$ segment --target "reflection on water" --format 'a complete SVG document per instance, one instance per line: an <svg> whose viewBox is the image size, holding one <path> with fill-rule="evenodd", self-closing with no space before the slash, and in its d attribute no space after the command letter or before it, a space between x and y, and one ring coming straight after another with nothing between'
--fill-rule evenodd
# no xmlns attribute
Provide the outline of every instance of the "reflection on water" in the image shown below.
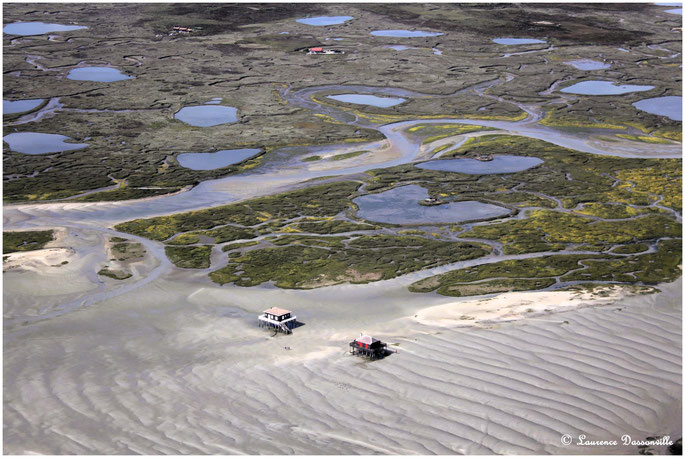
<svg viewBox="0 0 685 458"><path fill-rule="evenodd" d="M317 26L325 26L341 24L354 18L350 16L321 16L317 17L305 18L297 19L296 22L308 25Z"/></svg>
<svg viewBox="0 0 685 458"><path fill-rule="evenodd" d="M682 96L665 96L663 97L659 97L646 99L633 103L633 105L640 110L653 114L664 116L677 121L682 121Z"/></svg>
<svg viewBox="0 0 685 458"><path fill-rule="evenodd" d="M400 30L378 30L373 32L372 30L371 35L375 36L388 37L413 38L422 37L430 37L439 36L443 33L435 32L420 31Z"/></svg>
<svg viewBox="0 0 685 458"><path fill-rule="evenodd" d="M123 74L119 69L108 67L82 67L80 68L76 68L70 71L67 76L67 79L82 81L107 82L112 82L130 79L134 77Z"/></svg>
<svg viewBox="0 0 685 458"><path fill-rule="evenodd" d="M36 108L41 105L44 101L44 99L28 99L24 100L16 100L18 101L3 100L3 114L11 114L22 113L30 111Z"/></svg>
<svg viewBox="0 0 685 458"><path fill-rule="evenodd" d="M363 94L342 94L338 95L327 96L327 97L341 102L357 104L362 104L385 108L397 105L403 103L407 99L396 97L381 97L373 95Z"/></svg>
<svg viewBox="0 0 685 458"><path fill-rule="evenodd" d="M205 106L192 106L184 107L173 116L177 119L193 126L208 127L228 123L232 123L237 121L237 109L233 107L204 105Z"/></svg>
<svg viewBox="0 0 685 458"><path fill-rule="evenodd" d="M245 149L222 150L212 153L185 153L177 156L177 160L182 167L188 168L194 170L212 170L225 167L234 164L239 163L253 156L261 151L260 149L251 149L247 148Z"/></svg>
<svg viewBox="0 0 685 458"><path fill-rule="evenodd" d="M498 44L509 45L532 44L546 43L546 41L544 40L525 38L496 38L492 40Z"/></svg>
<svg viewBox="0 0 685 458"><path fill-rule="evenodd" d="M3 32L7 34L24 36L29 35L36 35L54 32L72 31L75 30L84 29L88 28L84 26L64 25L51 23L35 22L17 22L6 25L3 29Z"/></svg>
<svg viewBox="0 0 685 458"><path fill-rule="evenodd" d="M23 132L21 133L12 133L3 137L3 141L9 144L10 150L31 155L60 152L84 148L89 144L64 143L72 138L63 135L29 132Z"/></svg>
<svg viewBox="0 0 685 458"><path fill-rule="evenodd" d="M651 90L655 86L647 85L632 85L628 84L624 85L620 85L609 81L583 81L562 89L560 92L584 95L618 95L633 92L639 92Z"/></svg>
<svg viewBox="0 0 685 458"><path fill-rule="evenodd" d="M492 174L513 173L529 169L543 163L541 159L533 157L505 155L499 155L488 161L483 161L469 158L465 158L438 160L421 163L416 165L416 167L429 170L455 172L459 173L479 175Z"/></svg>
<svg viewBox="0 0 685 458"><path fill-rule="evenodd" d="M449 223L496 217L506 215L511 212L508 209L494 205L473 201L456 202L429 206L422 205L418 203L428 197L428 192L423 188L417 185L407 185L376 194L371 194L358 197L352 201L359 207L357 216L364 219L377 222L396 224L424 224Z"/></svg>

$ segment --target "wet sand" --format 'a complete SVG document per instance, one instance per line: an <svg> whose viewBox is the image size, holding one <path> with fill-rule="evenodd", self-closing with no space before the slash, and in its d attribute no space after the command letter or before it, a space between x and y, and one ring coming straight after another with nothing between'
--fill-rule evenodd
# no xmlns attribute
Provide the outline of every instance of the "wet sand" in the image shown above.
<svg viewBox="0 0 685 458"><path fill-rule="evenodd" d="M431 294L410 294L399 280L363 285L342 285L305 292L263 286L255 288L219 287L209 283L204 275L171 268L144 286L63 314L5 328L4 343L5 399L4 453L95 454L183 454L192 453L313 454L556 453L637 453L636 447L563 447L561 434L587 434L588 439L616 440L626 433L639 440L658 433L681 437L681 280L663 287L664 293L623 298L615 291L601 302L564 292L512 293L494 298L469 298L463 301ZM256 326L256 314L273 304L292 308L303 323L291 336L275 335ZM361 332L377 335L399 352L370 363L349 355L347 343ZM32 297L11 292L14 311L30 305ZM556 303L569 312L549 314ZM451 319L472 314L476 320Z"/></svg>

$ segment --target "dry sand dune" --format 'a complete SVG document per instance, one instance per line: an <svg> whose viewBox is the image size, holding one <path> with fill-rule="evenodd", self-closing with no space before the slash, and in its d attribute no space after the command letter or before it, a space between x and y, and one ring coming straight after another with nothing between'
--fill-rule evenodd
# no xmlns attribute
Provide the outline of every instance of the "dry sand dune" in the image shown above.
<svg viewBox="0 0 685 458"><path fill-rule="evenodd" d="M618 440L625 433L640 441L657 433L680 437L681 347L681 281L665 286L662 294L624 298L611 306L587 308L482 327L449 327L452 323L422 323L414 317L429 313L404 302L404 293L379 290L378 301L360 303L340 297L335 302L304 301L297 312L304 323L292 336L272 336L255 325L255 312L263 306L257 299L249 306L249 294L241 296L239 288L220 288L181 281L172 275L139 289L75 312L5 331L4 371L14 375L4 381L4 453L146 453L360 454L543 453L637 453L637 446L567 447L560 443L561 434L585 435L594 440ZM361 331L378 334L399 352L380 361L368 362L347 354L347 343ZM422 307L461 307L451 299L428 295Z"/></svg>

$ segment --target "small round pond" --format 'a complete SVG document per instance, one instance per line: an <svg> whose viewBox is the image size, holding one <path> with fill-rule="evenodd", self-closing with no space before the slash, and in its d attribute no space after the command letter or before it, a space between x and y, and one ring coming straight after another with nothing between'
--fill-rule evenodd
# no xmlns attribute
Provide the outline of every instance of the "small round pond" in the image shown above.
<svg viewBox="0 0 685 458"><path fill-rule="evenodd" d="M633 103L633 106L640 110L653 114L667 117L672 120L682 121L682 96L665 96L663 97L659 97L646 99Z"/></svg>
<svg viewBox="0 0 685 458"><path fill-rule="evenodd" d="M37 22L17 22L8 24L3 28L3 32L7 34L24 36L31 35L37 35L54 32L72 31L82 29L88 29L84 26L64 25L60 24Z"/></svg>
<svg viewBox="0 0 685 458"><path fill-rule="evenodd" d="M512 45L533 44L539 44L546 43L545 40L526 38L494 38L493 42L504 45Z"/></svg>
<svg viewBox="0 0 685 458"><path fill-rule="evenodd" d="M447 159L424 162L416 165L417 168L439 171L455 172L465 174L482 175L512 173L523 171L534 167L544 162L541 159L533 157L506 155L499 155L488 161L483 161L469 158Z"/></svg>
<svg viewBox="0 0 685 458"><path fill-rule="evenodd" d="M399 97L381 97L373 95L363 94L341 94L339 95L332 95L326 97L334 100L347 103L367 105L384 108L390 107L401 104L407 100Z"/></svg>
<svg viewBox="0 0 685 458"><path fill-rule="evenodd" d="M119 69L108 67L80 67L72 70L67 74L67 79L81 81L108 82L112 82L131 79L134 77L123 74Z"/></svg>
<svg viewBox="0 0 685 458"><path fill-rule="evenodd" d="M237 107L204 105L202 106L192 106L184 107L173 116L177 119L190 125L202 127L209 127L229 123L233 123L238 120L237 113Z"/></svg>
<svg viewBox="0 0 685 458"><path fill-rule="evenodd" d="M565 64L571 65L580 70L588 71L595 70L607 69L611 67L611 65L603 62L587 59L577 60L573 61L565 62Z"/></svg>
<svg viewBox="0 0 685 458"><path fill-rule="evenodd" d="M628 84L624 85L620 85L609 81L583 81L562 89L561 92L574 94L587 95L619 95L634 92L639 92L651 90L655 86L647 85L632 85Z"/></svg>
<svg viewBox="0 0 685 458"><path fill-rule="evenodd" d="M23 132L21 133L12 133L3 137L3 141L8 143L10 150L25 154L34 155L61 152L85 148L89 144L65 143L72 138L63 135L29 132Z"/></svg>
<svg viewBox="0 0 685 458"><path fill-rule="evenodd" d="M33 110L41 105L44 101L44 99L28 99L24 100L16 100L18 101L3 100L3 114L12 114L28 112Z"/></svg>
<svg viewBox="0 0 685 458"><path fill-rule="evenodd" d="M222 150L212 153L184 153L177 156L177 160L182 167L194 170L212 170L239 163L255 155L262 150L256 149L245 148L245 149Z"/></svg>
<svg viewBox="0 0 685 458"><path fill-rule="evenodd" d="M386 37L412 38L427 37L433 37L443 35L442 33L437 32L433 32L413 30L414 31L406 30L378 30L376 31L372 31L371 35L375 36Z"/></svg>
<svg viewBox="0 0 685 458"><path fill-rule="evenodd" d="M509 210L499 206L473 201L456 202L429 206L422 205L418 202L428 198L428 192L423 188L417 185L407 185L376 194L371 194L358 197L352 200L359 208L356 216L371 221L395 224L422 224L453 223L471 220L484 219L502 216L509 214Z"/></svg>
<svg viewBox="0 0 685 458"><path fill-rule="evenodd" d="M314 17L297 19L296 22L301 23L306 25L317 26L327 26L341 24L354 18L350 16L320 16L318 17Z"/></svg>

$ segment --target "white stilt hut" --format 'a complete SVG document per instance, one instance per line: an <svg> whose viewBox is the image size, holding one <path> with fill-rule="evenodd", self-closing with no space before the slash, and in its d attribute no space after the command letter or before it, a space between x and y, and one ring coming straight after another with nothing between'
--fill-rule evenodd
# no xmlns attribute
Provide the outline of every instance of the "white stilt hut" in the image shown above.
<svg viewBox="0 0 685 458"><path fill-rule="evenodd" d="M297 317L293 315L291 311L276 307L273 307L264 311L263 314L258 317L258 320L260 327L266 327L271 328L277 331L282 331L287 334L291 333L297 322Z"/></svg>

